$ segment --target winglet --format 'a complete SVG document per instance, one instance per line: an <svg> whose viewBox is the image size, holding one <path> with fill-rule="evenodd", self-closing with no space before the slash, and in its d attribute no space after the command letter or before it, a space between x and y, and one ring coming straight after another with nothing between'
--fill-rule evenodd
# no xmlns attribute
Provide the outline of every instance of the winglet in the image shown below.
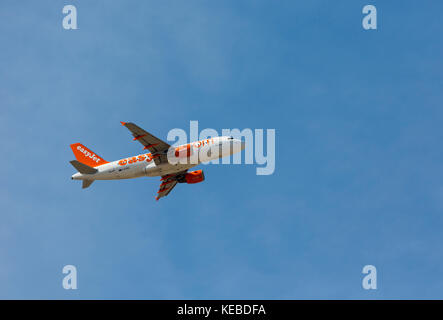
<svg viewBox="0 0 443 320"><path fill-rule="evenodd" d="M124 127L126 124L126 122L124 122L120 121L120 122Z"/></svg>

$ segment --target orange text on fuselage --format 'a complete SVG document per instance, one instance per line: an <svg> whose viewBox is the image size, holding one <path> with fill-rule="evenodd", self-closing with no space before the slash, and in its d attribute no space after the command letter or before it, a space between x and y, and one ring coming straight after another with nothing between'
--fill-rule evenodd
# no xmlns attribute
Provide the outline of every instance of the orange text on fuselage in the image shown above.
<svg viewBox="0 0 443 320"><path fill-rule="evenodd" d="M118 161L118 164L122 166L133 163L145 161L149 162L153 160L155 158L159 156L160 155L154 155L154 157L151 153L147 153L147 154L140 155L123 159ZM192 143L192 144L195 148L199 148L206 145L212 144L214 143L213 138L209 138L211 139L206 139ZM177 147L177 149L183 148L184 147L188 147L189 149L190 144L186 145L185 145Z"/></svg>
<svg viewBox="0 0 443 320"><path fill-rule="evenodd" d="M141 162L146 160L148 162L152 161L155 158L159 156L157 155L158 156L154 155L154 156L150 153L146 154L145 154L127 158L119 161L118 162L119 165L123 166L127 164L131 164L137 162Z"/></svg>

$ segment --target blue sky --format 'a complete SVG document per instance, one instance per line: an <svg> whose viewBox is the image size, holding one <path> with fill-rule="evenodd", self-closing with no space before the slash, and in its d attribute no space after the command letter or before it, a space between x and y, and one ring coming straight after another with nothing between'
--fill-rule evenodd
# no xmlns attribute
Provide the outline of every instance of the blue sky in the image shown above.
<svg viewBox="0 0 443 320"><path fill-rule="evenodd" d="M0 29L3 47L0 51L0 129L2 150L0 196L0 298L49 299L200 299L209 298L320 299L341 298L346 299L443 298L442 265L443 192L441 106L443 83L441 1L388 1L116 1L2 1L0 5ZM256 176L254 165L204 166L206 181L195 185L179 185L169 197L155 202L158 178L97 182L85 190L69 178L75 171L68 162L74 158L68 144L81 142L109 161L138 153L142 150L118 121L132 121L163 139L171 128L189 129L189 120L198 120L200 128L276 128L276 170L272 176ZM378 10L378 31L363 31L361 10L365 4L375 4ZM378 267L378 289L372 292L361 289L362 269L367 263ZM78 9L78 31L62 29L62 7L73 3ZM69 263L78 268L78 291L62 289L62 268Z"/></svg>

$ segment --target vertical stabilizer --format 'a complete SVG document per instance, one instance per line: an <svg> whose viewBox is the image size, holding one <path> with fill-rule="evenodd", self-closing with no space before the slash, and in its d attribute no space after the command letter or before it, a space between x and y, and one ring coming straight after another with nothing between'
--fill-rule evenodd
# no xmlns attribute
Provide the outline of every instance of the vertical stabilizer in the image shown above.
<svg viewBox="0 0 443 320"><path fill-rule="evenodd" d="M70 146L75 156L78 161L91 167L94 167L105 164L110 162L105 160L80 143L74 143L76 144L71 144Z"/></svg>

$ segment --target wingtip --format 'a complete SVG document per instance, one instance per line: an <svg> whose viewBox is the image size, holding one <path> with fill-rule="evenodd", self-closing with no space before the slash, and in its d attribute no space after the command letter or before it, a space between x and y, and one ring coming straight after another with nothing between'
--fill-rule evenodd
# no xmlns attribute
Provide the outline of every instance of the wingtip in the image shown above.
<svg viewBox="0 0 443 320"><path fill-rule="evenodd" d="M120 121L120 122L124 127L126 124L126 122Z"/></svg>
<svg viewBox="0 0 443 320"><path fill-rule="evenodd" d="M159 197L154 198L156 199L157 202L159 199Z"/></svg>

